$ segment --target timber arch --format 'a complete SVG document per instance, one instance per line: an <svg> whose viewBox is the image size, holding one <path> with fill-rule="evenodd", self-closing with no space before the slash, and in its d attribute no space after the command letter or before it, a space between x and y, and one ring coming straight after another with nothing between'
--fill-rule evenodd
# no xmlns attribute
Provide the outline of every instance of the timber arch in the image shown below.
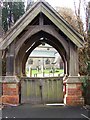
<svg viewBox="0 0 90 120"><path fill-rule="evenodd" d="M25 65L29 55L35 48L43 42L47 43L52 46L58 51L62 58L64 63L64 73L67 74L69 79L68 78L69 83L66 84L72 85L72 83L76 85L77 83L81 83L78 80L78 56L78 48L82 47L83 45L83 36L81 35L76 31L59 15L48 3L43 0L41 0L37 2L25 13L7 33L4 37L0 47L2 51L5 51L6 55L6 75L9 76L20 76L20 77L25 75ZM79 98L78 98L79 100L81 99Z"/></svg>
<svg viewBox="0 0 90 120"><path fill-rule="evenodd" d="M61 56L64 62L65 63L68 59L68 51L67 53L68 49L68 47L65 51L65 49L60 42L60 37L58 41L55 37L55 36L50 35L52 34L48 34L42 31L40 31L40 32L36 34L32 37L31 37L30 41L28 40L26 44L23 45L25 46L22 46L18 53L18 55L16 57L17 60L19 58L21 61L20 60L18 65L15 66L21 65L20 64L20 63L24 63L18 68L24 68L24 69L21 70L25 70L25 63L26 63L27 59L29 56L29 55L32 51L33 50L39 45L43 42L45 42L57 49ZM40 40L40 38L43 38L43 40ZM35 37L36 35L36 39ZM44 37L45 35L45 39ZM30 46L31 44L31 48ZM23 65L24 67L22 67ZM42 35L44 36L41 36ZM66 70L65 71L66 73ZM24 72L25 74L25 71ZM20 73L19 74L20 76Z"/></svg>

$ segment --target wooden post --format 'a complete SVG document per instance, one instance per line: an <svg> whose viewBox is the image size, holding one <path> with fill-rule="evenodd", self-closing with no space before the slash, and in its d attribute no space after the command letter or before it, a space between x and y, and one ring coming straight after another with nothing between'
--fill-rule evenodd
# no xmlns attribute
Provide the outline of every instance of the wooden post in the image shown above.
<svg viewBox="0 0 90 120"><path fill-rule="evenodd" d="M77 49L78 49L74 44L70 42L69 46L70 48L70 57L68 65L69 65L69 74L66 84L66 94L64 99L64 103L68 105L84 105L84 99L82 95L82 91L81 88L82 84L79 77L78 76L79 71L78 64L78 54Z"/></svg>
<svg viewBox="0 0 90 120"><path fill-rule="evenodd" d="M78 63L78 55L77 48L74 44L70 43L70 55L69 68L69 75L72 76L77 76L79 72Z"/></svg>
<svg viewBox="0 0 90 120"><path fill-rule="evenodd" d="M6 75L8 76L12 76L14 72L14 56L12 55L7 55L6 62Z"/></svg>
<svg viewBox="0 0 90 120"><path fill-rule="evenodd" d="M39 21L39 25L43 25L44 23L43 17L41 12L40 14Z"/></svg>
<svg viewBox="0 0 90 120"><path fill-rule="evenodd" d="M14 66L15 68L14 63L14 43L12 44L8 47L6 58L6 75L9 76L13 76L14 74Z"/></svg>

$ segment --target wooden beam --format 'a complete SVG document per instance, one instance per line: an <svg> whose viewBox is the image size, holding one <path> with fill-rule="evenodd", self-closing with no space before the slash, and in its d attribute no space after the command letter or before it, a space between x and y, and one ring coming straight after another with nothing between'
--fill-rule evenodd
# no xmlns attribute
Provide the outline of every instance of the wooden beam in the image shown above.
<svg viewBox="0 0 90 120"><path fill-rule="evenodd" d="M73 43L79 47L82 47L83 43L82 39L83 40L84 39L82 35L81 37L80 33L79 35L74 29L75 33L69 28L71 27L68 27L67 22L64 20L60 20L60 15L58 18L55 13L54 15L52 11L50 10L52 9L49 9L45 6L42 4L42 9L41 9L43 14L45 14L57 27L70 39ZM78 34L78 35L77 36L77 34Z"/></svg>
<svg viewBox="0 0 90 120"><path fill-rule="evenodd" d="M76 46L74 44L72 45L71 41L70 43L70 54L69 67L69 75L72 76L77 76L79 72L79 68L78 57L78 50Z"/></svg>
<svg viewBox="0 0 90 120"><path fill-rule="evenodd" d="M83 36L82 36L70 27L68 23L63 19L58 15L60 14L56 14L58 13L47 4L42 2L42 3L39 4L38 1L36 7L34 5L33 9L30 10L30 14L28 11L24 16L25 17L23 17L19 20L20 21L16 23L16 26L15 24L11 32L8 33L10 34L7 34L3 40L1 47L1 49L5 49L8 45L12 43L15 38L25 29L38 14L42 12L47 17L63 32L76 46L81 47L82 47L83 43ZM42 24L42 23L43 22L39 23Z"/></svg>
<svg viewBox="0 0 90 120"><path fill-rule="evenodd" d="M39 25L43 25L44 23L44 19L42 13L40 13L39 20Z"/></svg>
<svg viewBox="0 0 90 120"><path fill-rule="evenodd" d="M25 41L33 35L34 35L39 32L42 31L43 31L51 35L57 39L59 42L60 40L61 45L62 44L68 54L68 44L66 40L57 32L53 26L49 25L43 25L41 26L37 25L35 26L31 26L29 30L18 40L15 46L16 46L15 51L16 55L17 54L19 50Z"/></svg>

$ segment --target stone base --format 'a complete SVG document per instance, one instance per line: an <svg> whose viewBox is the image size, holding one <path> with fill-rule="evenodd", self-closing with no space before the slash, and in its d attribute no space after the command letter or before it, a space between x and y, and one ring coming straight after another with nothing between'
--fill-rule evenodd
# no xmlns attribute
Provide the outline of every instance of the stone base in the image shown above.
<svg viewBox="0 0 90 120"><path fill-rule="evenodd" d="M82 96L82 88L81 90L82 84L80 80L80 77L74 76L71 77L68 77L66 85L66 93L64 101L66 105L70 105L75 106L80 105L84 105L84 98Z"/></svg>

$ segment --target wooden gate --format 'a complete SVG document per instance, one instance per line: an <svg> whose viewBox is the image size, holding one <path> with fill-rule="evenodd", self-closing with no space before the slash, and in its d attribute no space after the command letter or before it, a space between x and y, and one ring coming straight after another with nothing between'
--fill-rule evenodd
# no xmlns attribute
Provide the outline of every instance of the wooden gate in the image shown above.
<svg viewBox="0 0 90 120"><path fill-rule="evenodd" d="M54 78L22 78L21 81L21 103L29 103L33 104L42 103L58 103L63 102L63 78L61 77L56 77Z"/></svg>

